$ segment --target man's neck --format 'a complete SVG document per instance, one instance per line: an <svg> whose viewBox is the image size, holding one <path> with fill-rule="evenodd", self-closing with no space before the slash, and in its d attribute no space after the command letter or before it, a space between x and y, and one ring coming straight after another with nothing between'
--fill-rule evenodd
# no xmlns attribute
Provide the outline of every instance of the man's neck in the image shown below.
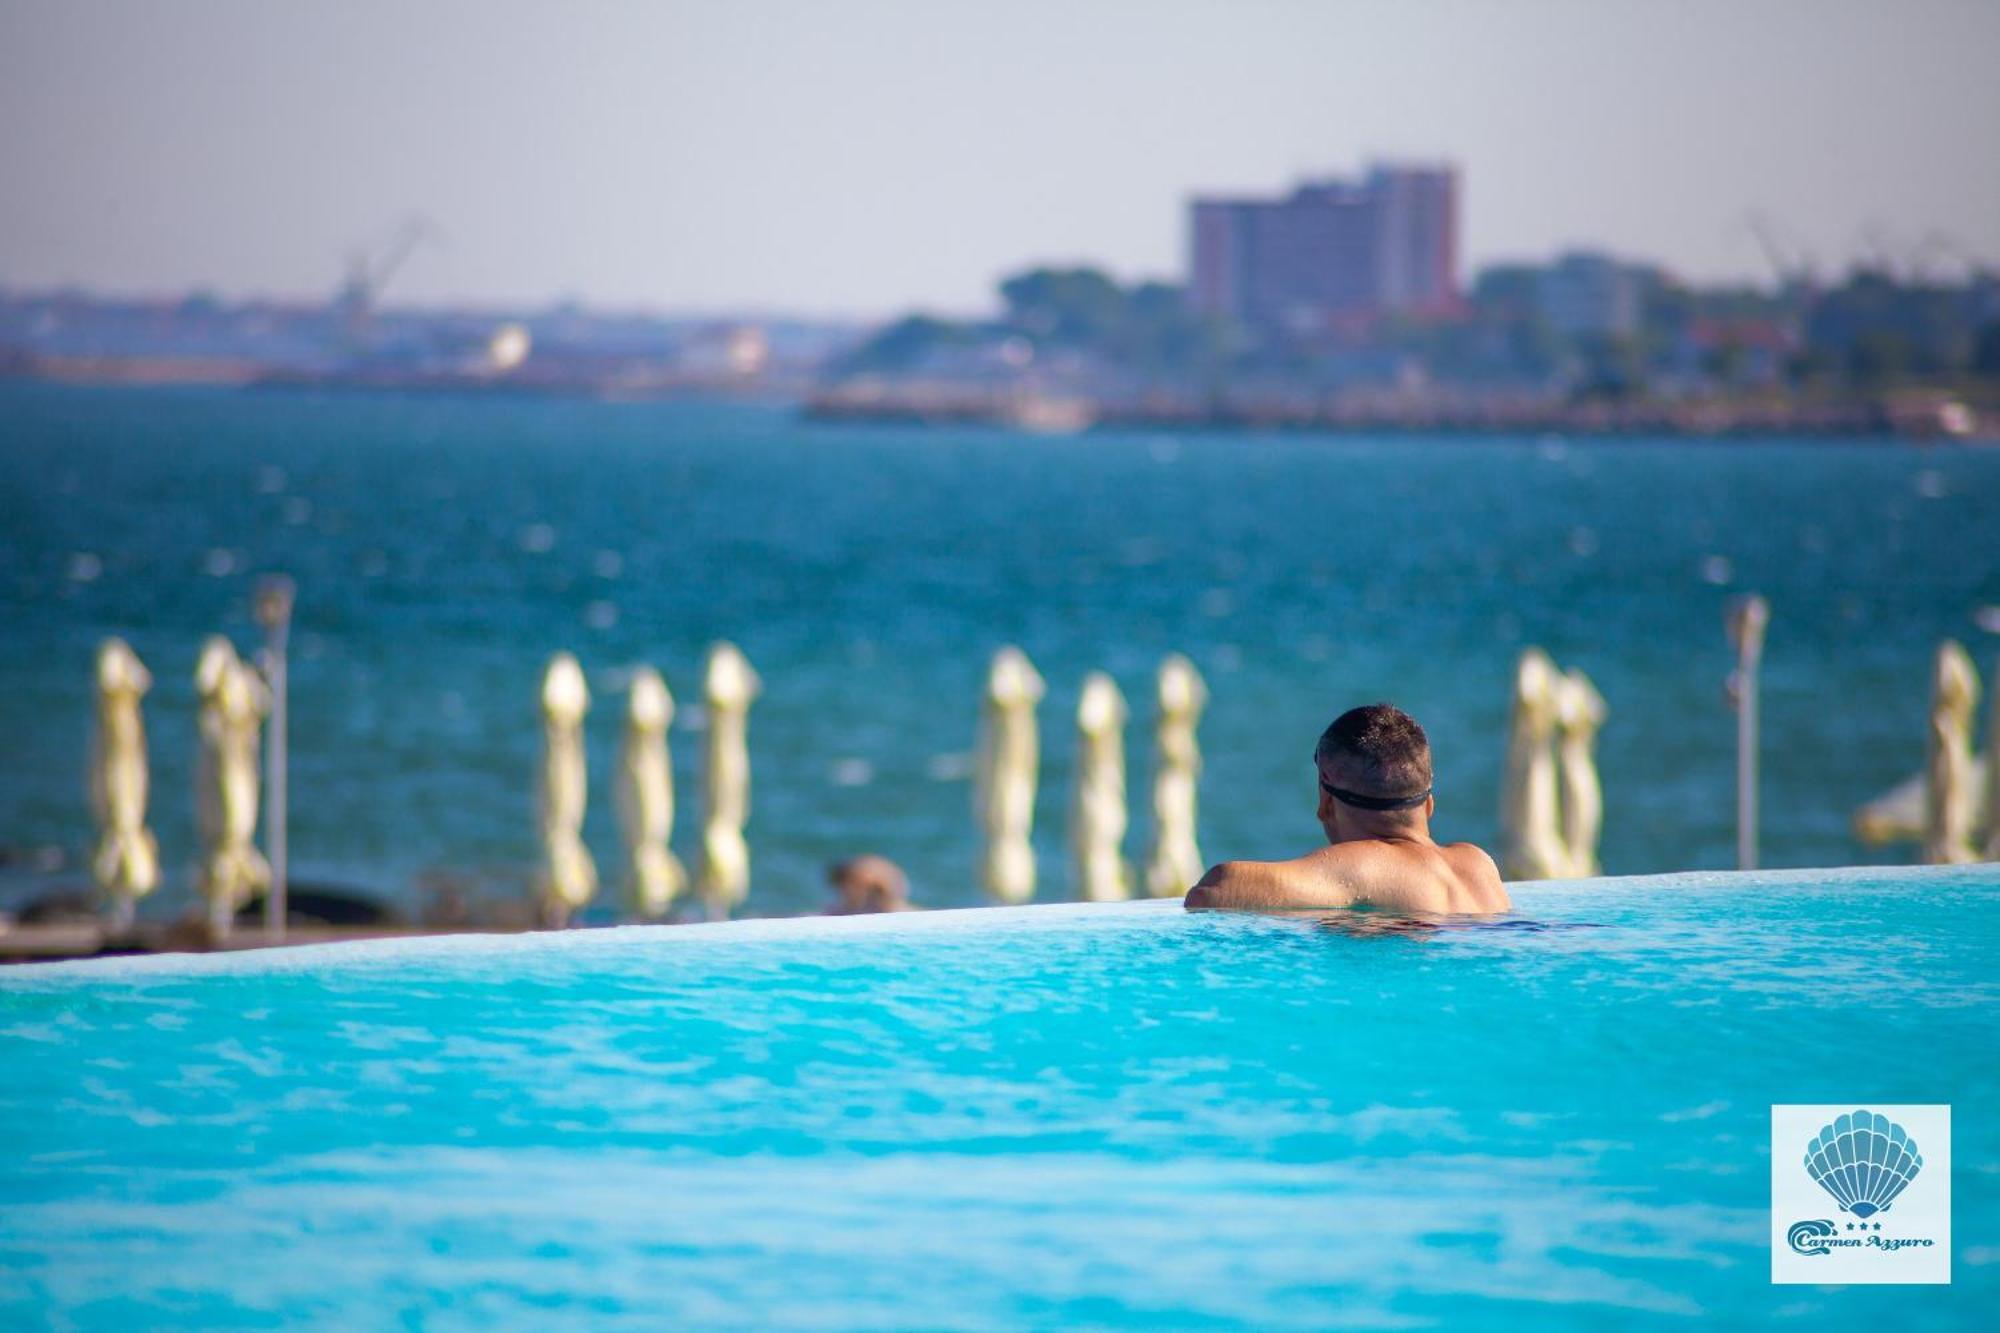
<svg viewBox="0 0 2000 1333"><path fill-rule="evenodd" d="M1427 821L1412 824L1406 823L1375 825L1356 830L1351 836L1336 840L1332 845L1368 841L1395 842L1408 843L1421 846L1435 845L1429 833Z"/></svg>

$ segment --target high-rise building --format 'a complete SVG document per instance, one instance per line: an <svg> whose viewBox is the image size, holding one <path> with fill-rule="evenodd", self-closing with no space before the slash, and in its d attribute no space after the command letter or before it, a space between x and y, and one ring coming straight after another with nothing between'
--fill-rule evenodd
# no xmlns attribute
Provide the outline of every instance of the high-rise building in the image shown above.
<svg viewBox="0 0 2000 1333"><path fill-rule="evenodd" d="M1326 180L1301 183L1287 198L1197 198L1191 203L1191 296L1197 308L1262 330L1293 336L1307 336L1366 323L1387 314L1437 315L1457 308L1458 186L1455 168L1377 164L1360 181Z"/></svg>

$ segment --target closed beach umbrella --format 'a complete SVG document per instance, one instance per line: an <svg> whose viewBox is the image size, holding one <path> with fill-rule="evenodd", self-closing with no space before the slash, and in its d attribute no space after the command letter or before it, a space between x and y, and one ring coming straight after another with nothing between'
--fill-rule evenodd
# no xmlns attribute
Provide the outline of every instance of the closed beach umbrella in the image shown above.
<svg viewBox="0 0 2000 1333"><path fill-rule="evenodd" d="M1502 797L1502 867L1507 878L1515 880L1547 879L1565 873L1570 859L1559 828L1557 804L1557 776L1552 744L1557 716L1555 665L1541 649L1529 648L1518 660Z"/></svg>
<svg viewBox="0 0 2000 1333"><path fill-rule="evenodd" d="M1979 689L1975 670L1968 655L1958 643L1948 640L1939 647L1934 662L1931 709L1927 739L1925 826L1922 857L1928 864L1955 864L1977 860L1972 834L1979 807L1971 782L1971 739Z"/></svg>
<svg viewBox="0 0 2000 1333"><path fill-rule="evenodd" d="M1157 679L1156 749L1152 799L1154 838L1146 869L1146 888L1155 897L1182 894L1200 879L1204 870L1196 835L1197 788L1201 765L1197 728L1208 697L1204 681L1192 663L1180 654L1171 654L1160 664Z"/></svg>
<svg viewBox="0 0 2000 1333"><path fill-rule="evenodd" d="M270 865L254 844L259 804L259 729L270 699L261 677L241 660L229 640L215 635L204 642L195 671L198 707L197 818L203 848L196 883L208 906L210 929L219 936L227 933L236 911L253 895L269 887Z"/></svg>
<svg viewBox="0 0 2000 1333"><path fill-rule="evenodd" d="M92 855L92 875L108 899L114 924L129 924L136 900L155 889L159 879L157 842L145 822L149 791L148 760L140 700L153 684L150 674L125 641L113 637L101 644L96 661L97 708L90 767L90 796L99 834Z"/></svg>
<svg viewBox="0 0 2000 1333"><path fill-rule="evenodd" d="M1558 758L1560 825L1568 860L1567 875L1586 877L1601 873L1598 852L1603 805L1601 784L1595 759L1596 736L1607 715L1606 703L1585 674L1574 668L1557 681L1559 741Z"/></svg>
<svg viewBox="0 0 2000 1333"><path fill-rule="evenodd" d="M980 873L985 892L1003 903L1021 903L1033 898L1036 882L1035 858L1030 840L1039 770L1039 746L1035 709L1045 690L1044 682L1025 655L1017 648L1005 647L993 657L983 701L975 787L975 810L984 839Z"/></svg>
<svg viewBox="0 0 2000 1333"><path fill-rule="evenodd" d="M1918 771L1854 810L1851 821L1856 840L1869 845L1881 845L1898 842L1920 841L1924 835L1926 775Z"/></svg>
<svg viewBox="0 0 2000 1333"><path fill-rule="evenodd" d="M1989 723L1986 751L1979 776L1983 784L1985 823L1984 858L1990 861L2000 861L2000 659L1996 659L1991 679L1994 683L1996 696L1989 705Z"/></svg>
<svg viewBox="0 0 2000 1333"><path fill-rule="evenodd" d="M587 769L582 724L591 702L584 674L576 658L565 651L552 657L545 671L540 701L543 723L543 760L539 778L537 808L542 857L536 888L545 922L558 927L567 923L573 913L593 898L598 882L595 863L580 837L587 804Z"/></svg>
<svg viewBox="0 0 2000 1333"><path fill-rule="evenodd" d="M750 776L747 746L747 716L750 705L761 692L761 680L735 645L725 642L714 645L708 658L705 689L708 724L704 781L703 854L697 888L712 918L723 918L746 898L749 885L749 850L743 833L749 814Z"/></svg>
<svg viewBox="0 0 2000 1333"><path fill-rule="evenodd" d="M632 911L644 919L662 918L687 884L687 872L669 848L675 811L667 733L675 705L662 676L650 666L638 670L630 689L627 723L619 763L615 798L627 849L626 885Z"/></svg>
<svg viewBox="0 0 2000 1333"><path fill-rule="evenodd" d="M1857 840L1870 846L1904 842L1922 843L1926 830L1927 775L1919 770L1855 810L1852 816L1852 830ZM1991 803L1996 792L1988 778L1989 765L1986 756L1973 757L1966 784L1974 796L1973 805L1976 811L1984 809L1983 819L1992 819ZM1994 843L1991 822L1975 826L1975 834L1984 833L1987 838L1987 859L2000 859L2000 847Z"/></svg>
<svg viewBox="0 0 2000 1333"><path fill-rule="evenodd" d="M1767 600L1753 593L1732 602L1724 622L1737 651L1737 666L1728 679L1728 697L1737 716L1737 833L1739 870L1756 868L1758 841L1760 666L1770 613Z"/></svg>
<svg viewBox="0 0 2000 1333"><path fill-rule="evenodd" d="M1071 830L1079 897L1089 901L1117 901L1131 897L1132 875L1122 851L1128 820L1123 730L1128 717L1127 703L1110 675L1094 671L1085 679L1078 707L1078 753Z"/></svg>

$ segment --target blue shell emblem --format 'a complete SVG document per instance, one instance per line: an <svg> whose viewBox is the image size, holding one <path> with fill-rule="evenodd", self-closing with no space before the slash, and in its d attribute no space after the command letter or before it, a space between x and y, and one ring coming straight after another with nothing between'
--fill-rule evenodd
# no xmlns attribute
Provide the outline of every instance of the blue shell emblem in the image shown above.
<svg viewBox="0 0 2000 1333"><path fill-rule="evenodd" d="M1859 1108L1826 1125L1809 1144L1804 1163L1809 1176L1837 1201L1843 1210L1863 1219L1888 1210L1891 1203L1919 1173L1923 1164L1917 1144L1902 1127L1880 1115Z"/></svg>

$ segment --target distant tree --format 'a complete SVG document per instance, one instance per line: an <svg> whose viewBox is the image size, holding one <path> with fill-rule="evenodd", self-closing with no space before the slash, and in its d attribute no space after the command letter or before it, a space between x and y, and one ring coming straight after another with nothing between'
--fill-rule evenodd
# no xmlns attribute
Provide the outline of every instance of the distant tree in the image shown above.
<svg viewBox="0 0 2000 1333"><path fill-rule="evenodd" d="M943 348L968 346L977 343L982 336L979 326L952 322L925 315L911 315L897 321L878 332L861 346L841 359L837 369L844 373L892 373L910 370L922 362L924 358Z"/></svg>
<svg viewBox="0 0 2000 1333"><path fill-rule="evenodd" d="M1979 329L1974 341L1970 367L1973 373L1985 377L2000 378L2000 318L1986 323Z"/></svg>
<svg viewBox="0 0 2000 1333"><path fill-rule="evenodd" d="M1870 327L1859 332L1849 344L1846 362L1848 374L1855 384L1864 389L1877 390L1891 386L1908 375L1913 359L1910 338L1891 329Z"/></svg>
<svg viewBox="0 0 2000 1333"><path fill-rule="evenodd" d="M1805 326L1808 346L1834 359L1855 386L1873 390L1910 377L1934 378L1967 372L1977 359L1977 337L1984 319L1975 284L1957 287L1931 283L1905 282L1882 270L1856 270L1839 285L1820 293L1812 304Z"/></svg>
<svg viewBox="0 0 2000 1333"><path fill-rule="evenodd" d="M1130 290L1127 299L1132 316L1143 321L1167 324L1188 314L1184 288L1176 285L1154 281L1141 283Z"/></svg>
<svg viewBox="0 0 2000 1333"><path fill-rule="evenodd" d="M1539 305L1539 292L1542 270L1534 265L1491 265L1478 273L1470 296L1474 315L1502 321L1524 320L1532 318Z"/></svg>
<svg viewBox="0 0 2000 1333"><path fill-rule="evenodd" d="M1123 357L1134 368L1141 371L1206 375L1220 370L1231 358L1234 339L1228 322L1194 310L1181 286L1148 281L1129 290Z"/></svg>
<svg viewBox="0 0 2000 1333"><path fill-rule="evenodd" d="M1178 285L1145 281L1127 289L1097 268L1038 268L1008 277L1000 285L1006 329L1040 346L1089 351L1106 364L1146 375L1207 373L1229 357L1230 337L1226 326L1191 309Z"/></svg>
<svg viewBox="0 0 2000 1333"><path fill-rule="evenodd" d="M1093 268L1060 269L1038 268L1005 279L1000 286L1008 324L1036 340L1053 344L1077 346L1101 344L1117 336L1128 317L1127 296L1109 276Z"/></svg>

